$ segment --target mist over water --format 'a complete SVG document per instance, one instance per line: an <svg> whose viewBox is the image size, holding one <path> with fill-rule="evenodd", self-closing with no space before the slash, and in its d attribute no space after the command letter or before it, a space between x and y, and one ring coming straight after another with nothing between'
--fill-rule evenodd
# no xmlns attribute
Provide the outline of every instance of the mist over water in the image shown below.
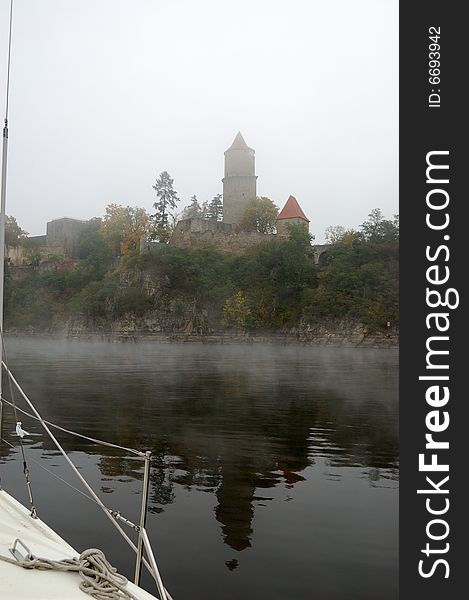
<svg viewBox="0 0 469 600"><path fill-rule="evenodd" d="M147 526L166 587L175 598L279 599L316 597L325 600L397 600L398 420L398 351L270 345L227 345L146 343L119 344L12 338L6 342L9 365L45 419L87 435L154 452ZM75 477L37 423L24 416L23 426L29 433L26 450L38 514L78 550L99 545L121 572L133 578L133 556L95 505L40 468L34 460L78 487ZM138 522L143 464L124 453L56 432L58 438L107 506ZM0 469L3 487L23 502L27 501L19 453L4 445L0 446ZM12 411L7 407L3 435L16 446ZM144 577L144 585L153 592L152 581Z"/></svg>

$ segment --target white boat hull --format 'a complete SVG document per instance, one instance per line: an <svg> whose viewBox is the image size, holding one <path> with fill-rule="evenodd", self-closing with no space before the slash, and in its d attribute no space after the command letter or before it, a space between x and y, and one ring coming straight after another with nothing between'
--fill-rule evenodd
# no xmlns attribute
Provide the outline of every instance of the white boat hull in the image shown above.
<svg viewBox="0 0 469 600"><path fill-rule="evenodd" d="M4 490L0 490L0 554L12 558L10 549L16 539L20 539L35 556L55 560L61 560L67 558L77 558L80 554L66 542L40 519L32 519L27 509ZM34 569L24 569L15 565L0 561L0 598L7 600L84 600L91 597L79 589L80 577L78 573L72 572L49 571ZM140 600L156 600L154 596L129 582L126 588ZM19 550L25 552L20 545Z"/></svg>

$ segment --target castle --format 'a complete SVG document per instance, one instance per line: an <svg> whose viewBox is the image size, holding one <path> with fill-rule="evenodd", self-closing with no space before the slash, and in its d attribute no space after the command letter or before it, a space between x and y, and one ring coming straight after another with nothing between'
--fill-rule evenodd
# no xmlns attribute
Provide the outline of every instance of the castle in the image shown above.
<svg viewBox="0 0 469 600"><path fill-rule="evenodd" d="M247 202L257 197L257 176L255 172L255 151L247 145L240 131L224 154L225 160L223 182L223 221L198 217L180 220L173 231L169 244L178 247L198 247L211 245L227 252L242 254L249 248L270 239L288 238L290 225L300 225L309 231L309 220L294 197L290 196L277 217L276 234L265 234L254 231L243 231L240 227ZM38 262L45 268L48 263L55 264L54 260L61 257L70 261L76 260L79 256L80 250L79 246L80 234L89 222L68 218L60 218L47 223L47 234L28 238L29 246L18 245L6 248L8 261L14 266L30 265L32 254L36 254ZM140 250L144 251L161 247L160 243L141 240Z"/></svg>
<svg viewBox="0 0 469 600"><path fill-rule="evenodd" d="M309 231L309 220L294 197L290 196L277 217L277 234L264 234L254 231L242 231L240 227L247 202L257 197L257 176L255 172L255 151L247 145L241 133L238 132L232 144L224 153L225 161L223 182L223 221L216 221L211 219L195 218L184 219L177 223L169 243L178 247L197 247L211 244L227 252L242 253L248 248L269 239L289 236L289 225L300 225Z"/></svg>

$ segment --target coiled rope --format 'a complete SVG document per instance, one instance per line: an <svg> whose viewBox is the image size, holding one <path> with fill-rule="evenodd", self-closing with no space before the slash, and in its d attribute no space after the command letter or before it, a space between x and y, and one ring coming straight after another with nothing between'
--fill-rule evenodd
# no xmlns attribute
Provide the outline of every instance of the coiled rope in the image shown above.
<svg viewBox="0 0 469 600"><path fill-rule="evenodd" d="M34 569L78 572L82 579L79 584L80 590L98 600L119 600L126 598L133 600L138 600L137 596L125 589L128 580L116 571L118 570L110 564L101 550L94 548L83 551L79 558L65 559L59 561L37 557L31 554L21 561L1 555L0 560L27 569Z"/></svg>

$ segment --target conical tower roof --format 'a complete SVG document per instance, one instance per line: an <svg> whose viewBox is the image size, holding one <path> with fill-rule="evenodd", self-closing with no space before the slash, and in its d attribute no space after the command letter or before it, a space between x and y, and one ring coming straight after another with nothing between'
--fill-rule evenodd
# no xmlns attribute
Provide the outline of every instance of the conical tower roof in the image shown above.
<svg viewBox="0 0 469 600"><path fill-rule="evenodd" d="M296 198L290 195L286 203L278 215L277 220L296 218L300 218L308 222L310 222L302 210Z"/></svg>
<svg viewBox="0 0 469 600"><path fill-rule="evenodd" d="M234 149L250 149L247 145L240 131L239 130L232 144L229 149L229 150Z"/></svg>

